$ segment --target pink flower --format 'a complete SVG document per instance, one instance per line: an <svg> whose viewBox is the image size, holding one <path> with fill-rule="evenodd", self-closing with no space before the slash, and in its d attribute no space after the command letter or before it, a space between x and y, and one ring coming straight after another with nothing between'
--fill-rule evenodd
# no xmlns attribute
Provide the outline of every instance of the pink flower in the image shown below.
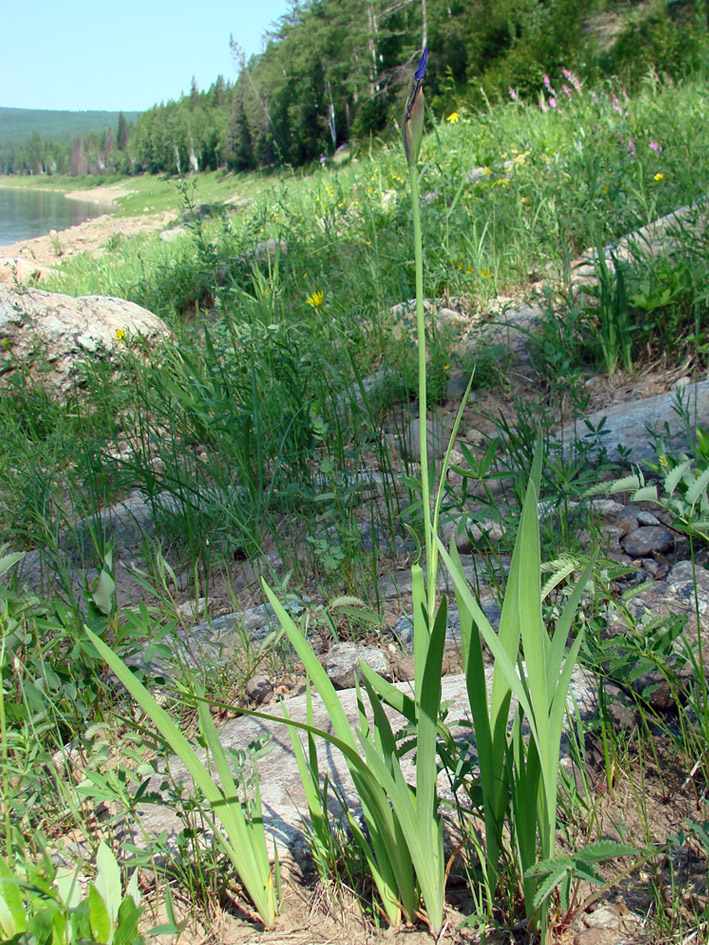
<svg viewBox="0 0 709 945"><path fill-rule="evenodd" d="M540 107L543 112L548 112L549 108L545 100L542 98L540 101Z"/></svg>
<svg viewBox="0 0 709 945"><path fill-rule="evenodd" d="M636 148L635 144L634 139L630 138L627 143L627 148L629 153L631 157L636 157Z"/></svg>
<svg viewBox="0 0 709 945"><path fill-rule="evenodd" d="M517 100L517 94L515 90L512 86L510 86L508 92L509 90L509 95L512 102L513 100L513 102Z"/></svg>
<svg viewBox="0 0 709 945"><path fill-rule="evenodd" d="M619 115L624 116L624 112L616 94L614 92L611 97L611 104L613 108Z"/></svg>
<svg viewBox="0 0 709 945"><path fill-rule="evenodd" d="M574 87L579 94L581 93L581 85L579 79L569 70L563 67L562 74L567 81Z"/></svg>
<svg viewBox="0 0 709 945"><path fill-rule="evenodd" d="M562 93L568 98L570 99L572 96L572 91L570 87L564 83L561 88Z"/></svg>
<svg viewBox="0 0 709 945"><path fill-rule="evenodd" d="M554 110L557 106L557 101L554 95L551 95L549 99L549 106Z"/></svg>
<svg viewBox="0 0 709 945"><path fill-rule="evenodd" d="M544 75L543 80L544 84L547 89L550 89L551 85L550 79L548 75Z"/></svg>
<svg viewBox="0 0 709 945"><path fill-rule="evenodd" d="M662 145L657 142L651 139L648 143L649 148L656 153L660 154L663 150Z"/></svg>

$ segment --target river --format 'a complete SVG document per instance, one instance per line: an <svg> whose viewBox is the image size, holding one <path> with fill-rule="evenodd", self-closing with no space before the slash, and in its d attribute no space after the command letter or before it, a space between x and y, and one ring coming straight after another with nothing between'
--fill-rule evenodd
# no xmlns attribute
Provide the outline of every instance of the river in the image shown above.
<svg viewBox="0 0 709 945"><path fill-rule="evenodd" d="M105 213L109 210L93 202L66 198L63 194L50 190L5 188L0 187L0 246L7 246L19 241L47 234L53 229L59 231Z"/></svg>

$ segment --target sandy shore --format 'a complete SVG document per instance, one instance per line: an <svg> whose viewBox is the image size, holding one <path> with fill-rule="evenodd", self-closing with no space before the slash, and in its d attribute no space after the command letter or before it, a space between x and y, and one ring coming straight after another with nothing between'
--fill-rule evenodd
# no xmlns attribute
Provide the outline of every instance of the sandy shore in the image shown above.
<svg viewBox="0 0 709 945"><path fill-rule="evenodd" d="M134 217L114 217L111 213L106 213L61 231L25 240L6 246L0 246L0 258L25 260L39 266L55 269L65 260L82 253L88 253L93 256L103 253L109 241L117 235L128 236L150 232L163 227L176 215L171 210ZM120 198L134 193L128 183L124 181L85 190L75 190L65 194L66 198L90 201L105 207L115 206Z"/></svg>
<svg viewBox="0 0 709 945"><path fill-rule="evenodd" d="M127 182L122 181L113 184L103 185L94 188L73 190L63 195L69 199L81 200L91 202L106 207L115 206L119 199L135 194L137 191L131 189Z"/></svg>

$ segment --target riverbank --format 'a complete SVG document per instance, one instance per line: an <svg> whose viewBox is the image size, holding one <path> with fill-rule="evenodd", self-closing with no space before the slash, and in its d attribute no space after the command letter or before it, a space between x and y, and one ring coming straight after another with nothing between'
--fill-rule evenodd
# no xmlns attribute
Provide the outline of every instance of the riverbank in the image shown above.
<svg viewBox="0 0 709 945"><path fill-rule="evenodd" d="M51 231L44 235L19 241L10 245L0 246L0 258L7 260L21 260L38 266L55 268L64 260L86 252L93 256L101 254L112 239L119 237L130 237L159 229L174 217L174 211L147 212L137 216L116 215L121 200L134 196L137 192L127 180L85 189L74 189L63 193L69 199L89 201L101 206L114 208L114 212L106 213L60 231ZM57 190L56 188L38 187L32 185L33 189Z"/></svg>

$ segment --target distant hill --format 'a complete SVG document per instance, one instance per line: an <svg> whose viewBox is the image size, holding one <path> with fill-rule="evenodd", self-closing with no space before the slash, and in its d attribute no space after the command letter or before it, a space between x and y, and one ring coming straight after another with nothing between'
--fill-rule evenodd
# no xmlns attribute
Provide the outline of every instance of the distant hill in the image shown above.
<svg viewBox="0 0 709 945"><path fill-rule="evenodd" d="M42 140L49 139L59 142L66 142L80 134L93 132L100 133L109 128L116 130L119 112L105 111L62 111L0 107L0 147L27 141L36 130ZM139 116L139 112L124 112L126 120L131 123Z"/></svg>

